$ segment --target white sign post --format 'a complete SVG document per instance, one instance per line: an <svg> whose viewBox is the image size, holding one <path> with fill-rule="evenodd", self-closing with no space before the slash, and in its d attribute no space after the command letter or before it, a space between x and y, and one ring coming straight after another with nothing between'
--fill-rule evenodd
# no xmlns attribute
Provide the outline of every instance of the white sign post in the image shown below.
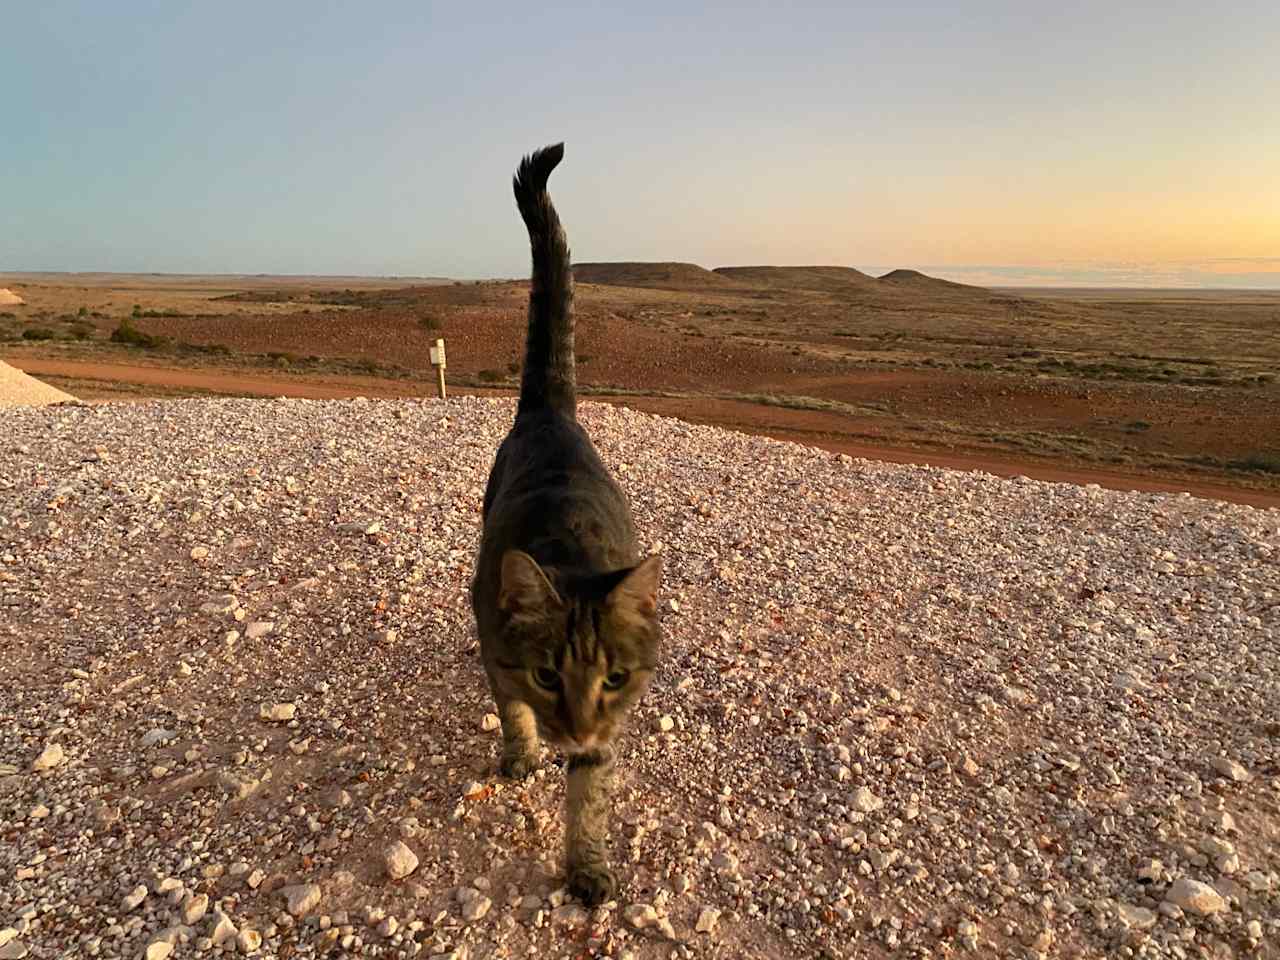
<svg viewBox="0 0 1280 960"><path fill-rule="evenodd" d="M430 361L436 368L438 379L438 385L439 395L442 400L446 398L445 372L446 364L445 343L443 339L437 339L434 346L430 347Z"/></svg>

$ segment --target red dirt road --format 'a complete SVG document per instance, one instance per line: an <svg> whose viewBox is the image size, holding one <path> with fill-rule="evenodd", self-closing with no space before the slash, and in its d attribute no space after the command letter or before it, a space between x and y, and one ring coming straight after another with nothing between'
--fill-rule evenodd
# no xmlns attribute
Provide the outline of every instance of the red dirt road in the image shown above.
<svg viewBox="0 0 1280 960"><path fill-rule="evenodd" d="M1190 478L1168 478L1087 467L1063 466L1038 460L971 452L923 450L889 444L867 443L848 435L849 420L833 413L770 407L740 401L629 396L593 398L697 422L778 438L867 459L986 472L1002 476L1022 475L1039 480L1080 484L1094 483L1109 489L1160 492L1187 492L1195 496L1255 506L1280 508L1280 493L1241 488ZM353 397L434 396L435 390L429 382L418 385L370 377L329 375L321 379L306 379L229 369L216 371L154 365L102 363L12 356L6 361L30 374L75 391L76 384L98 383L108 395L112 384L127 385L132 396L145 396L148 387L160 393L195 391L234 396L283 396L322 399ZM505 392L455 388L456 393L498 395Z"/></svg>

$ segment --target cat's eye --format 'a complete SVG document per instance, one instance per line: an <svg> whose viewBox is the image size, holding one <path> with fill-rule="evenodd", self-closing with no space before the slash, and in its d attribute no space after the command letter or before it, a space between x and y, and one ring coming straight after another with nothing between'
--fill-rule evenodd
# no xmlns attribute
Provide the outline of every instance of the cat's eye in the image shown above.
<svg viewBox="0 0 1280 960"><path fill-rule="evenodd" d="M560 685L560 676L556 670L546 667L538 667L533 670L533 676L537 684L541 687L547 690L557 690Z"/></svg>
<svg viewBox="0 0 1280 960"><path fill-rule="evenodd" d="M603 685L606 690L616 691L625 686L630 676L629 671L623 669L613 671L607 675Z"/></svg>

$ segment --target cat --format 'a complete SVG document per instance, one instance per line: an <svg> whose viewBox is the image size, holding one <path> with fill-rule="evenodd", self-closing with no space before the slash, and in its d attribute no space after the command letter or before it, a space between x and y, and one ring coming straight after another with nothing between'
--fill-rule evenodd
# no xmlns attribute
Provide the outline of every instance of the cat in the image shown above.
<svg viewBox="0 0 1280 960"><path fill-rule="evenodd" d="M656 607L663 563L657 555L641 560L629 503L577 420L572 275L567 240L545 184L563 155L563 143L543 148L522 159L514 178L514 194L530 238L532 261L526 351L515 423L496 453L484 495L482 533L471 592L482 657L502 727L501 774L520 780L539 765L539 737L568 753L565 822L565 866L570 893L591 907L613 897L618 887L605 848L617 741L629 712L645 693L658 663L661 636Z"/></svg>

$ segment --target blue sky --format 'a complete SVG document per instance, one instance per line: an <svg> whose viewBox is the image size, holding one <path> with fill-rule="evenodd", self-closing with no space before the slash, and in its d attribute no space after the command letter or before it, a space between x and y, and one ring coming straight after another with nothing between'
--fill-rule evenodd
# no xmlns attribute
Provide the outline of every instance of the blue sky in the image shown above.
<svg viewBox="0 0 1280 960"><path fill-rule="evenodd" d="M38 3L9 5L1 70L0 269L512 276L527 271L527 248L508 188L519 155L553 139L567 141L566 161L551 182L577 259L689 260L707 265L770 263L908 266L953 275L1139 283L1280 286L1280 124L1273 122L1280 83L1280 4L1034 4L979 1L963 5L903 2L892 6L723 4L533 5L394 3Z"/></svg>

